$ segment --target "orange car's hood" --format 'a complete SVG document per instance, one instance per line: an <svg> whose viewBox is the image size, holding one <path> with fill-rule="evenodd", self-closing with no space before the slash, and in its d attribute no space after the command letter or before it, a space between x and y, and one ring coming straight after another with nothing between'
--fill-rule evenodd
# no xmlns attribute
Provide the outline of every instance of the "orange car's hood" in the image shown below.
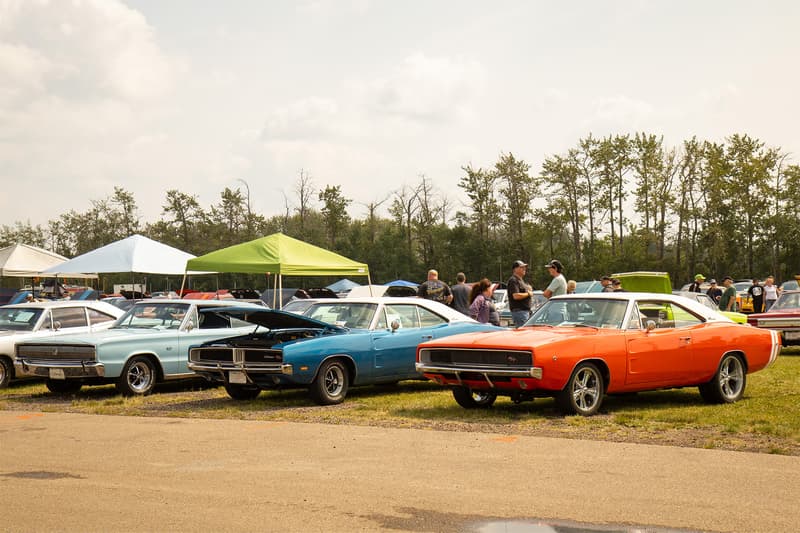
<svg viewBox="0 0 800 533"><path fill-rule="evenodd" d="M604 329L597 329L589 327L550 327L538 326L492 332L484 332L460 334L426 342L424 346L429 347L438 346L474 348L534 348L555 343L570 338L602 335L610 333L620 333L620 330Z"/></svg>

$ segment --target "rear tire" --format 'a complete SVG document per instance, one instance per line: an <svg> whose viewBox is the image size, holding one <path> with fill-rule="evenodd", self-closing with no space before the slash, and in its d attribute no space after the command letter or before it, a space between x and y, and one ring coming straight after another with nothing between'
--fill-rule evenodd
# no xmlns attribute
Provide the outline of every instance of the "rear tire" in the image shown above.
<svg viewBox="0 0 800 533"><path fill-rule="evenodd" d="M55 394L61 394L63 395L78 393L82 387L82 383L80 381L68 380L57 380L47 379L45 384L49 391Z"/></svg>
<svg viewBox="0 0 800 533"><path fill-rule="evenodd" d="M492 391L474 391L468 387L455 387L452 392L455 400L460 406L467 409L482 408L488 408L492 406L497 398L497 394Z"/></svg>
<svg viewBox="0 0 800 533"><path fill-rule="evenodd" d="M709 382L699 386L699 390L702 397L707 403L733 403L742 398L746 385L746 374L742 360L738 355L729 354L724 356L720 363L719 367L713 378Z"/></svg>
<svg viewBox="0 0 800 533"><path fill-rule="evenodd" d="M349 381L349 373L344 363L340 360L327 360L320 368L317 375L310 388L309 393L313 401L320 405L330 405L342 403L348 391Z"/></svg>
<svg viewBox="0 0 800 533"><path fill-rule="evenodd" d="M0 389L5 388L8 386L14 374L14 368L10 360L5 357L0 356Z"/></svg>
<svg viewBox="0 0 800 533"><path fill-rule="evenodd" d="M557 395L556 400L561 410L566 414L577 414L583 416L592 416L598 412L602 404L604 392L604 379L597 366L593 363L583 362L576 367L563 390Z"/></svg>
<svg viewBox="0 0 800 533"><path fill-rule="evenodd" d="M242 401L253 400L260 394L261 390L257 387L250 385L234 384L226 383L224 387L230 397L235 400Z"/></svg>

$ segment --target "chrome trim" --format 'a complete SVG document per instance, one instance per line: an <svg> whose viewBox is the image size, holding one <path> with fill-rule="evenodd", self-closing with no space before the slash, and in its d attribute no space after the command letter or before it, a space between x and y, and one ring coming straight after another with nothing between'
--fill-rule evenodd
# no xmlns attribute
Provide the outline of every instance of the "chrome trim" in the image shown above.
<svg viewBox="0 0 800 533"><path fill-rule="evenodd" d="M516 370L495 368L457 367L436 366L417 362L415 366L418 373L440 373L455 374L457 378L461 381L460 373L473 373L483 375L486 380L491 384L490 376L502 376L528 378L541 378L542 369L538 367L531 367Z"/></svg>
<svg viewBox="0 0 800 533"><path fill-rule="evenodd" d="M247 373L270 374L278 374L293 375L293 370L292 365L287 363L268 363L254 366L241 363L202 362L188 361L188 367L195 372L208 372L219 373L231 371L242 371Z"/></svg>
<svg viewBox="0 0 800 533"><path fill-rule="evenodd" d="M15 368L17 375L24 375L38 377L49 377L49 369L56 368L64 370L65 377L70 378L97 377L105 377L105 369L103 363L93 362L63 362L59 361L35 362L30 361L23 358L15 360Z"/></svg>

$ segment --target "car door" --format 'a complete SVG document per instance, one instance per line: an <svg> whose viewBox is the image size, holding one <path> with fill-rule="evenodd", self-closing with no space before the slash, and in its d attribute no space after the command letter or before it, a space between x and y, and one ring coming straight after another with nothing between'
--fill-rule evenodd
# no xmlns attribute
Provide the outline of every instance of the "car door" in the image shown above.
<svg viewBox="0 0 800 533"><path fill-rule="evenodd" d="M442 325L447 323L444 319L412 303L407 304L387 304L380 312L385 313L378 319L378 325L373 333L374 361L374 379L390 378L403 379L419 377L415 370L416 348L420 343L431 339L437 336L436 330ZM398 325L397 329L392 329L393 321Z"/></svg>
<svg viewBox="0 0 800 533"><path fill-rule="evenodd" d="M698 325L703 324L703 320L677 304L664 300L639 300L633 311L640 317L641 323L639 329L626 329L627 355L626 385L663 386L682 383L693 373L695 364L692 340L692 329ZM656 326L652 330L647 327L648 321Z"/></svg>

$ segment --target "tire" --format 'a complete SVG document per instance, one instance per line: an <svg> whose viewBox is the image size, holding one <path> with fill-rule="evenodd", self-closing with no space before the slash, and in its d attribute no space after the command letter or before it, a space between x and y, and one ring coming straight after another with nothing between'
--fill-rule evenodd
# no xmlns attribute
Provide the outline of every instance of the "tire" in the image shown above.
<svg viewBox="0 0 800 533"><path fill-rule="evenodd" d="M708 382L699 386L700 393L705 402L718 404L723 403L733 403L742 398L746 385L746 374L743 361L738 355L731 354L727 354L722 359L717 371L712 379Z"/></svg>
<svg viewBox="0 0 800 533"><path fill-rule="evenodd" d="M329 405L338 404L342 402L346 396L349 384L349 376L348 371L344 363L340 360L327 360L319 369L317 376L311 385L309 392L311 397L314 402L320 405Z"/></svg>
<svg viewBox="0 0 800 533"><path fill-rule="evenodd" d="M0 389L6 388L9 384L14 375L14 368L10 360L5 357L0 356Z"/></svg>
<svg viewBox="0 0 800 533"><path fill-rule="evenodd" d="M234 384L226 383L224 387L230 397L235 400L242 401L253 400L260 394L261 390L257 387L250 385Z"/></svg>
<svg viewBox="0 0 800 533"><path fill-rule="evenodd" d="M467 387L455 387L452 392L455 400L460 406L467 409L482 408L488 408L492 406L497 398L497 394L492 391L474 391Z"/></svg>
<svg viewBox="0 0 800 533"><path fill-rule="evenodd" d="M155 365L149 358L142 356L134 356L125 365L122 372L115 385L118 392L126 396L140 396L150 394L154 389L157 379L157 373Z"/></svg>
<svg viewBox="0 0 800 533"><path fill-rule="evenodd" d="M78 393L82 387L82 383L80 381L70 380L57 380L47 379L45 384L49 391L56 394L62 394L64 395Z"/></svg>
<svg viewBox="0 0 800 533"><path fill-rule="evenodd" d="M583 362L576 367L563 390L557 395L556 400L561 410L566 414L576 414L582 416L591 416L597 413L602 405L604 394L604 378L595 363Z"/></svg>

